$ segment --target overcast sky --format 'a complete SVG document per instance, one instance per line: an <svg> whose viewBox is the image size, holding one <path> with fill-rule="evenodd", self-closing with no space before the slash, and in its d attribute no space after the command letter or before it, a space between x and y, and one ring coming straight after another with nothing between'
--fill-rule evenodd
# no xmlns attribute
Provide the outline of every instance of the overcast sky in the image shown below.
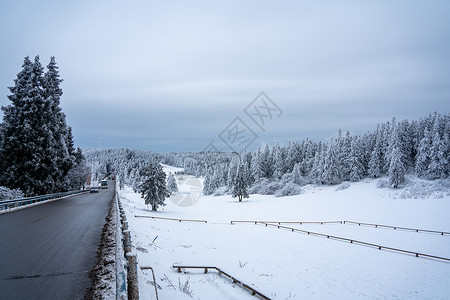
<svg viewBox="0 0 450 300"><path fill-rule="evenodd" d="M51 56L55 56L63 79L62 107L74 132L76 144L82 147L100 147L101 137L104 147L126 147L162 151L202 151L211 141L220 150L229 150L221 138L230 138L227 129L240 128L254 133L250 148L277 141L286 144L288 140L299 140L308 136L315 140L323 140L336 134L338 127L358 134L375 128L377 123L389 120L394 116L398 119L415 119L435 111L445 114L450 112L450 1L396 1L390 0L360 1L241 1L44 1L1 0L0 5L0 105L8 105L8 87L13 84L25 56L40 55L42 64L47 65ZM265 99L272 114L261 127L243 110L250 104L249 111L259 102L252 102L263 91L272 101Z"/></svg>

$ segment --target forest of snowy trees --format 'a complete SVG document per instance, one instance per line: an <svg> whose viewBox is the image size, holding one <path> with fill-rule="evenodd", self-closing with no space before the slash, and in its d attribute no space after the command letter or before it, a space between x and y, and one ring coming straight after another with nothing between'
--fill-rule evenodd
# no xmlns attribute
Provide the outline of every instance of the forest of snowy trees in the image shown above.
<svg viewBox="0 0 450 300"><path fill-rule="evenodd" d="M238 153L192 152L159 154L162 163L184 168L186 173L204 177L204 194L236 194L237 187L241 192L241 196L245 197L246 193L273 194L277 196L300 194L305 184L333 185L348 181L356 182L364 178L376 178L387 176L391 187L400 187L404 182L406 174L416 174L418 177L431 180L448 178L450 174L450 115L442 115L435 113L418 120L410 121L406 120L400 121L393 119L377 126L375 130L361 135L355 135L339 130L336 137L332 137L325 142L306 139L298 142L290 142L284 146L277 144L271 146L267 145L253 152ZM153 152L124 149L110 149L108 150L87 150L85 154L89 163L98 172L105 174L111 169L122 177L124 181L136 189L143 182L143 169L154 156Z"/></svg>
<svg viewBox="0 0 450 300"><path fill-rule="evenodd" d="M33 62L26 56L21 70L14 81L15 85L9 88L11 93L8 97L11 103L2 107L3 113L3 121L0 125L0 184L4 198L10 197L39 195L70 190L79 189L84 183L89 172L84 156L80 148L75 149L71 128L67 125L65 115L60 106L60 99L63 93L60 85L62 81L59 77L59 72L54 56L50 60L45 73L38 56L36 56Z"/></svg>

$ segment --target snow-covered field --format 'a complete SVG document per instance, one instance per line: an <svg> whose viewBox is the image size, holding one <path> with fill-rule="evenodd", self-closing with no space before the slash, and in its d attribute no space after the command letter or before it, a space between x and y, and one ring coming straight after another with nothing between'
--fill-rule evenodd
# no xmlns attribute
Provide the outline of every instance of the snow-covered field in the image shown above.
<svg viewBox="0 0 450 300"><path fill-rule="evenodd" d="M212 265L220 268L269 297L275 299L381 299L450 299L450 263L396 253L260 225L248 224L229 225L231 220L306 221L323 221L346 220L445 231L450 232L450 192L446 187L449 182L444 182L433 191L435 184L410 178L410 186L399 190L377 187L377 180L365 180L338 191L336 186L308 186L302 195L278 198L271 196L252 195L240 203L230 196L202 196L197 203L189 207L178 207L167 198L165 208L156 212L148 211L143 199L128 187L119 193L127 215L140 266L154 267L160 299L256 299L246 291L214 272L203 274L203 270L189 270L185 273L178 273L170 266L174 264L195 265ZM291 225L297 228L355 239L368 242L450 258L450 235L429 234L351 225L332 224L320 225ZM154 299L151 271L144 271L141 281L141 298ZM170 221L133 217L137 214L171 218L208 220L208 224ZM414 199L415 191L429 188L431 197ZM165 172L177 170L166 166Z"/></svg>

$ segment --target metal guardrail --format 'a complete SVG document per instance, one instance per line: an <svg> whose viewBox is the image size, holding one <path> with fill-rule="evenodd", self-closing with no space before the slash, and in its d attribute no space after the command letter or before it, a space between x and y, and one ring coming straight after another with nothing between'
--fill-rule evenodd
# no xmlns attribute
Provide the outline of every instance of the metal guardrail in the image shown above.
<svg viewBox="0 0 450 300"><path fill-rule="evenodd" d="M299 229L271 223L263 222L258 222L255 224L262 224L266 226L276 227L279 229L285 229L289 230L293 232L300 232L308 235L312 235L316 236L325 237L329 239L332 239L349 242L353 244L358 244L371 247L377 248L380 250L385 250L402 253L414 255L417 257L422 257L435 259L441 261L450 262L450 258L441 257L422 253L394 248L380 245L347 238L331 235L304 230Z"/></svg>
<svg viewBox="0 0 450 300"><path fill-rule="evenodd" d="M167 218L162 217L158 217L142 215L135 215L135 217L146 218L157 219L168 220L182 222L194 222L207 223L207 221L206 220L202 220L186 219Z"/></svg>
<svg viewBox="0 0 450 300"><path fill-rule="evenodd" d="M240 285L244 288L251 292L253 296L254 295L258 296L261 298L266 300L270 300L270 298L259 292L253 288L239 280L217 267L213 266L190 266L176 265L171 266L176 269L177 269L178 272L181 272L181 269L204 269L204 274L208 273L208 269L213 269L217 271L218 271L219 275L223 274L224 275L230 279L235 283Z"/></svg>
<svg viewBox="0 0 450 300"><path fill-rule="evenodd" d="M125 299L127 298L127 283L124 260L120 257L122 252L124 253L122 242L123 235L121 229L121 223L120 216L119 203L120 203L117 191L117 187L116 186L115 197L115 205L116 215L115 219L116 227L115 255L116 273L116 300Z"/></svg>
<svg viewBox="0 0 450 300"><path fill-rule="evenodd" d="M44 195L31 197L0 201L0 210L5 210L13 208L31 204L48 200L60 198L73 195L83 193L88 191L86 190L81 190L77 191L74 191L58 193Z"/></svg>

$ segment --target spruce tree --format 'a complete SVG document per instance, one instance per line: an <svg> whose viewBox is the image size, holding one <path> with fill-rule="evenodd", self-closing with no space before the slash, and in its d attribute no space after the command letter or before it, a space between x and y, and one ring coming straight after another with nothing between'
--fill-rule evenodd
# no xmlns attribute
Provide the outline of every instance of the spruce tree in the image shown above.
<svg viewBox="0 0 450 300"><path fill-rule="evenodd" d="M323 169L322 178L322 182L326 184L336 184L340 182L340 176L338 164L337 157L335 150L335 145L332 138L328 142L327 148L322 163L322 171Z"/></svg>
<svg viewBox="0 0 450 300"><path fill-rule="evenodd" d="M376 141L373 150L372 150L369 162L368 169L369 176L373 178L377 178L381 176L382 175L383 163L382 142L382 134L379 129L380 128L377 128L376 135Z"/></svg>
<svg viewBox="0 0 450 300"><path fill-rule="evenodd" d="M401 148L401 144L398 131L396 126L394 126L389 145L390 152L388 156L389 162L388 175L389 173L389 183L391 187L397 188L400 184L404 182L405 178L404 178L406 170L404 162L403 154Z"/></svg>
<svg viewBox="0 0 450 300"><path fill-rule="evenodd" d="M59 75L59 69L56 63L55 57L51 57L50 62L47 66L47 71L44 75L43 82L43 92L47 102L49 102L51 115L48 119L51 125L50 128L53 134L53 143L52 148L55 153L55 161L57 169L54 173L54 179L57 186L57 190L63 190L67 188L67 182L66 177L69 171L74 165L74 161L76 158L74 155L74 149L72 133L66 122L66 117L60 106L60 97L62 96L63 92L60 85L63 81Z"/></svg>
<svg viewBox="0 0 450 300"><path fill-rule="evenodd" d="M259 168L261 172L261 175L265 178L271 179L274 171L273 160L272 154L270 150L268 145L266 145L263 152L262 151L259 157Z"/></svg>
<svg viewBox="0 0 450 300"><path fill-rule="evenodd" d="M77 149L74 154L74 158L73 167L69 170L67 174L68 184L69 184L68 188L72 190L79 190L83 188L90 170L90 169L87 165L86 160L82 152L81 148L77 147Z"/></svg>
<svg viewBox="0 0 450 300"><path fill-rule="evenodd" d="M173 173L169 173L167 180L167 188L170 194L172 194L178 192L178 188L175 177L174 177Z"/></svg>
<svg viewBox="0 0 450 300"><path fill-rule="evenodd" d="M398 146L394 147L390 156L389 175L389 185L395 188L399 187L400 184L404 182L405 168L405 167L402 160L402 154Z"/></svg>
<svg viewBox="0 0 450 300"><path fill-rule="evenodd" d="M281 147L277 144L273 147L272 155L273 159L273 178L276 179L280 179L282 176L284 172L284 160L282 151Z"/></svg>
<svg viewBox="0 0 450 300"><path fill-rule="evenodd" d="M139 187L139 193L141 193L141 197L145 199L145 204L151 205L152 211L156 211L159 206L165 206L165 198L170 196L169 192L166 185L166 175L163 170L162 167L157 158L154 158L147 167L142 170L143 180Z"/></svg>
<svg viewBox="0 0 450 300"><path fill-rule="evenodd" d="M243 198L249 198L247 187L248 185L245 179L244 168L242 161L240 161L237 167L237 170L235 174L235 178L233 179L232 192L232 196L233 198L238 197L239 202L241 202Z"/></svg>
<svg viewBox="0 0 450 300"><path fill-rule="evenodd" d="M69 180L66 175L73 166L74 156L70 156L73 152L73 137L68 134L67 127L64 114L59 106L62 93L57 65L53 57L48 66L48 70L44 75L44 69L39 60L39 56L36 56L33 63L27 56L24 60L22 71L18 73L13 86L9 88L11 93L8 97L11 102L10 105L2 107L4 113L0 141L0 167L2 171L0 177L0 183L12 188L19 188L27 195L43 194L66 190L69 186ZM67 145L69 139L72 144L70 154Z"/></svg>
<svg viewBox="0 0 450 300"><path fill-rule="evenodd" d="M350 151L346 162L350 169L348 177L350 181L356 182L361 180L364 176L364 167L362 163L362 150L359 143L357 138L355 137L352 141Z"/></svg>
<svg viewBox="0 0 450 300"><path fill-rule="evenodd" d="M424 133L424 137L420 141L418 150L417 154L415 170L418 177L424 178L428 178L429 175L428 170L429 165L431 161L431 149L432 141L431 132L426 128Z"/></svg>
<svg viewBox="0 0 450 300"><path fill-rule="evenodd" d="M6 107L2 107L4 114L2 128L3 133L1 143L2 159L2 184L11 188L19 188L27 195L43 194L54 191L55 183L52 177L52 173L55 169L53 160L54 156L51 147L53 139L47 118L50 114L49 105L45 100L42 88L43 74L43 68L37 55L33 63L27 56L24 61L23 69L17 76L14 87L9 88L12 94L8 96L12 103Z"/></svg>

